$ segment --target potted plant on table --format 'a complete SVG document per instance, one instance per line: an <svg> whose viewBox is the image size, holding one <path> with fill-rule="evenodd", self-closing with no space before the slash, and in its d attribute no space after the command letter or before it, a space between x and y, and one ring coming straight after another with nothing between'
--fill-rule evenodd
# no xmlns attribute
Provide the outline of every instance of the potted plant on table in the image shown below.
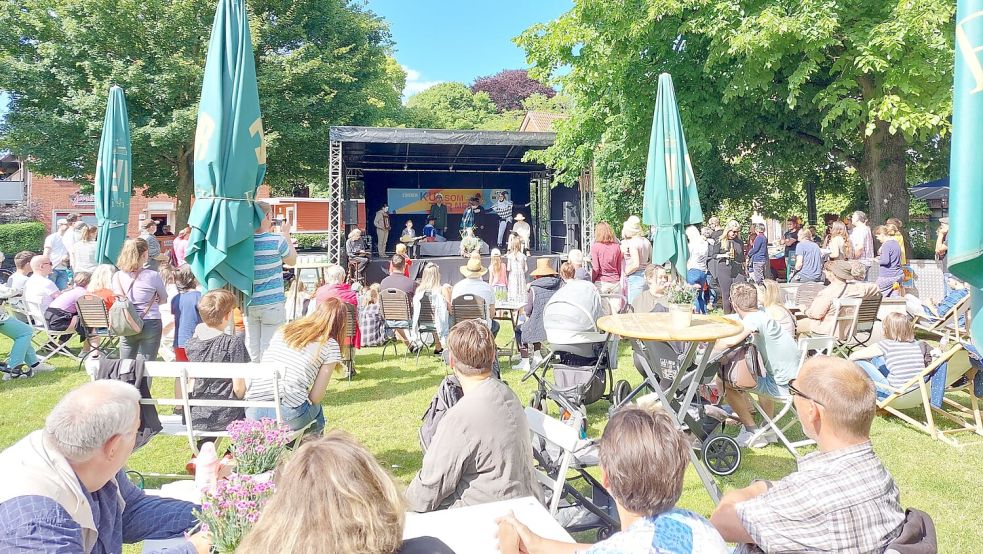
<svg viewBox="0 0 983 554"><path fill-rule="evenodd" d="M241 474L232 474L228 478L217 481L213 489L203 491L200 508L194 511L195 517L203 524L202 531L210 534L213 550L222 553L233 553L252 526L258 521L263 506L272 495L274 487L273 482L256 480L253 476Z"/></svg>
<svg viewBox="0 0 983 554"><path fill-rule="evenodd" d="M670 323L674 328L682 328L689 327L692 323L694 309L695 291L690 285L680 282L674 282L667 287L665 291L666 296L669 303Z"/></svg>
<svg viewBox="0 0 983 554"><path fill-rule="evenodd" d="M230 423L227 428L232 444L230 449L235 459L237 473L257 476L267 474L273 470L286 450L290 439L291 429L284 425L278 424L274 419L263 418L258 421L252 420L241 420Z"/></svg>

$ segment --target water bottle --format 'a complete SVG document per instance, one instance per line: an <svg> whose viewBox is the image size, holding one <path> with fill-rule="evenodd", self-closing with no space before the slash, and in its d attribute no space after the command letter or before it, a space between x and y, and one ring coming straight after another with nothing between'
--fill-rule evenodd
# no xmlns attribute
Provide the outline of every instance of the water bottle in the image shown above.
<svg viewBox="0 0 983 554"><path fill-rule="evenodd" d="M215 448L214 442L205 442L202 446L196 459L195 476L195 486L198 491L213 490L217 479L218 463L219 462Z"/></svg>

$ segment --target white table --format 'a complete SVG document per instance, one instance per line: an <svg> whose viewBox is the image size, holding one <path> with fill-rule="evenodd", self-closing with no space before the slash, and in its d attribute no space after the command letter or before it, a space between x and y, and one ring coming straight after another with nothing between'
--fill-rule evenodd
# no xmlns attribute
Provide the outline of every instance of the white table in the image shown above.
<svg viewBox="0 0 983 554"><path fill-rule="evenodd" d="M419 537L430 536L440 540L457 553L480 554L498 554L497 529L496 519L512 511L517 519L525 525L533 532L545 538L570 543L576 542L572 538L537 500L531 497L522 498L420 514L407 512L403 536L404 540Z"/></svg>

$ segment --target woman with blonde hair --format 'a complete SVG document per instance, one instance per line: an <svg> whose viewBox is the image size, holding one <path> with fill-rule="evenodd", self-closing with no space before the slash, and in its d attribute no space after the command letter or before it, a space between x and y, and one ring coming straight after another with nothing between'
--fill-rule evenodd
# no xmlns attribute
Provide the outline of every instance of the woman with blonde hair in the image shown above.
<svg viewBox="0 0 983 554"><path fill-rule="evenodd" d="M86 271L90 273L94 271L97 265L97 242L98 228L94 226L86 226L81 232L80 238L74 243L72 256L73 264L72 268L74 272Z"/></svg>
<svg viewBox="0 0 983 554"><path fill-rule="evenodd" d="M651 262L652 245L642 234L641 221L637 216L631 216L623 223L622 234L624 239L621 244L621 249L625 262L624 275L626 276L627 292L626 296L629 304L633 302L636 296L645 289L645 268Z"/></svg>
<svg viewBox="0 0 983 554"><path fill-rule="evenodd" d="M89 293L99 297L104 301L107 310L111 307L115 300L115 296L112 290L112 281L116 268L110 264L100 264L93 271L87 288Z"/></svg>
<svg viewBox="0 0 983 554"><path fill-rule="evenodd" d="M405 501L390 475L383 469L370 452L350 435L340 430L332 430L322 438L304 443L277 472L275 493L265 506L259 519L235 551L240 554L265 554L271 552L290 552L314 554L350 553L369 554L393 554L401 549L405 514Z"/></svg>
<svg viewBox="0 0 983 554"><path fill-rule="evenodd" d="M773 319L794 339L796 336L796 319L792 314L785 306L781 299L781 292L778 284L775 280L767 279L759 287L759 296L762 306L767 314Z"/></svg>
<svg viewBox="0 0 983 554"><path fill-rule="evenodd" d="M415 336L420 337L419 330L419 318L421 311L421 303L424 295L429 295L430 302L433 309L435 326L437 330L434 340L434 354L438 355L442 353L450 328L449 317L449 307L451 303L451 287L447 285L442 285L439 267L432 263L427 263L424 267L422 276L413 298L413 328Z"/></svg>
<svg viewBox="0 0 983 554"><path fill-rule="evenodd" d="M340 299L332 297L319 304L312 314L289 322L275 333L268 348L262 353L262 361L275 363L285 370L280 381L280 410L285 424L294 430L302 429L315 422L308 432L319 433L324 429L325 420L321 404L333 371L342 362L341 347L346 338L347 322L346 308ZM246 400L274 401L273 379L254 379L249 384L246 394ZM258 420L264 417L275 418L277 414L273 408L246 408L246 418Z"/></svg>
<svg viewBox="0 0 983 554"><path fill-rule="evenodd" d="M740 224L735 220L729 220L719 240L712 244L709 250L709 269L720 289L723 309L726 314L733 313L730 297L731 284L746 282L744 241L740 238Z"/></svg>
<svg viewBox="0 0 983 554"><path fill-rule="evenodd" d="M141 353L146 361L157 361L163 329L160 306L168 302L168 294L163 281L157 271L145 267L149 258L149 248L147 242L140 238L127 239L122 248L116 264L119 270L113 277L113 291L116 295L127 297L143 320L143 327L140 333L120 338L120 359L134 359Z"/></svg>
<svg viewBox="0 0 983 554"><path fill-rule="evenodd" d="M872 345L854 351L849 358L854 361L864 370L874 383L877 390L878 398L884 398L907 383L931 362L931 349L926 343L916 340L914 324L907 314L895 312L887 315L883 321L884 339Z"/></svg>
<svg viewBox="0 0 983 554"><path fill-rule="evenodd" d="M853 259L853 250L849 235L845 224L837 220L831 224L827 248L829 251L829 260L846 260L848 261Z"/></svg>

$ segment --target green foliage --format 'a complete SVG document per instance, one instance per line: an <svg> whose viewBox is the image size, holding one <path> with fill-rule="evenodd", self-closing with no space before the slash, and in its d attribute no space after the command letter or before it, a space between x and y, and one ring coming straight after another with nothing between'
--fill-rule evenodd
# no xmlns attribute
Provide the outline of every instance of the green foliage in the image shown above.
<svg viewBox="0 0 983 554"><path fill-rule="evenodd" d="M722 199L757 202L761 211L784 211L788 199L802 199L805 179L819 179L821 189L851 200L865 190L875 222L891 214L907 219L905 166L917 166L912 175L937 176L942 170L950 126L954 3L945 0L871 1L823 0L741 2L737 0L662 0L611 2L604 0L577 0L570 11L548 24L535 25L516 39L533 65L530 76L556 85L575 102L568 119L559 123L556 145L535 157L560 171L559 181L568 181L593 164L602 217L619 220L639 200L659 73L671 73L705 212L714 213Z"/></svg>
<svg viewBox="0 0 983 554"><path fill-rule="evenodd" d="M12 259L15 254L21 251L30 251L38 253L42 252L45 236L45 226L39 222L17 223L0 224L0 252L4 253L8 259Z"/></svg>
<svg viewBox="0 0 983 554"><path fill-rule="evenodd" d="M4 30L0 35L0 89L11 93L10 111L0 129L0 146L30 159L36 172L87 181L93 174L109 86L115 83L125 89L132 128L134 183L148 185L147 194L177 193L176 183L191 184L178 172L190 167L198 102L207 48L216 2L212 0L18 0L1 3L0 16ZM360 4L346 0L295 2L291 0L252 0L248 3L264 124L268 141L268 182L275 188L292 188L293 183L323 181L330 124L371 124L396 120L406 73L388 56L390 41L387 24ZM178 202L191 196L186 187Z"/></svg>
<svg viewBox="0 0 983 554"><path fill-rule="evenodd" d="M328 235L324 233L295 233L290 236L297 241L297 248L301 250L315 250L324 249L328 241Z"/></svg>
<svg viewBox="0 0 983 554"><path fill-rule="evenodd" d="M550 97L536 93L531 94L522 100L522 109L499 111L486 92L482 91L474 93L464 84L455 82L447 82L432 86L410 97L407 102L401 122L407 126L424 128L503 131L517 131L527 111L543 111L553 113L565 113L571 103L570 98L560 95Z"/></svg>

